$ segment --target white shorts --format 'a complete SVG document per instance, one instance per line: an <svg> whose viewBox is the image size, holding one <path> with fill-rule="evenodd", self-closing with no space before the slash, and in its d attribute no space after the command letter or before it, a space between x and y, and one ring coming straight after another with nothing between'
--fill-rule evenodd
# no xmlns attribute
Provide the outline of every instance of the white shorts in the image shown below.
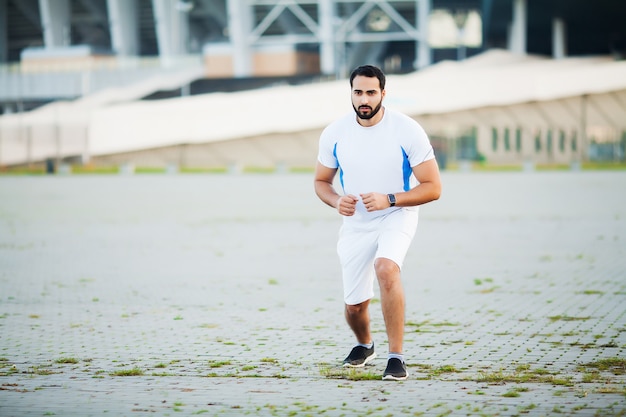
<svg viewBox="0 0 626 417"><path fill-rule="evenodd" d="M374 296L374 282L376 277L374 265L377 258L386 258L392 260L401 268L406 255L415 234L418 221L418 210L414 207L400 209L370 221L364 224L358 223L344 222L340 230L337 250L342 268L344 300L347 305L355 305L370 299Z"/></svg>

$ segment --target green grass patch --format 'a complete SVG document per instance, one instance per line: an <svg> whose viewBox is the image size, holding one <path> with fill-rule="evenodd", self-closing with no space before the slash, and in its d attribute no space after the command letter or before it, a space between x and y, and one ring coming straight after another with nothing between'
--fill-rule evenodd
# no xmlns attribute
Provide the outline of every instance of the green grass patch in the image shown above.
<svg viewBox="0 0 626 417"><path fill-rule="evenodd" d="M379 381L383 378L377 371L376 373L360 368L334 368L326 367L320 369L320 374L324 377L331 379L344 379L354 381L359 381L374 380Z"/></svg>
<svg viewBox="0 0 626 417"><path fill-rule="evenodd" d="M536 164L534 168L538 171L566 171L571 170L571 166L568 164L558 164L554 163L556 164Z"/></svg>
<svg viewBox="0 0 626 417"><path fill-rule="evenodd" d="M432 369L431 372L432 375L437 376L448 373L458 373L462 372L455 367L456 366L450 365L443 365L443 366L436 368Z"/></svg>
<svg viewBox="0 0 626 417"><path fill-rule="evenodd" d="M605 162L586 162L582 163L582 169L587 170L626 170L626 162L618 162L609 161Z"/></svg>
<svg viewBox="0 0 626 417"><path fill-rule="evenodd" d="M417 327L426 325L434 327L453 327L460 326L460 324L459 323L449 322L436 322L432 323L428 320L419 323L415 322L407 322L406 325L409 326L417 326Z"/></svg>
<svg viewBox="0 0 626 417"><path fill-rule="evenodd" d="M43 376L55 374L56 372L41 366L35 366L30 368L29 369L29 373L37 375L41 375Z"/></svg>
<svg viewBox="0 0 626 417"><path fill-rule="evenodd" d="M45 167L43 166L22 167L24 166L16 167L2 167L0 170L0 175L14 175L19 176L34 175L38 176L39 175L46 175Z"/></svg>
<svg viewBox="0 0 626 417"><path fill-rule="evenodd" d="M144 375L144 371L140 368L136 367L129 369L118 370L110 373L109 375L112 376L140 376Z"/></svg>
<svg viewBox="0 0 626 417"><path fill-rule="evenodd" d="M616 394L624 396L626 396L626 386L622 386L620 387L613 385L606 385L600 387L596 389L594 389L594 392L601 394ZM623 410L622 416L626 415L626 410Z"/></svg>
<svg viewBox="0 0 626 417"><path fill-rule="evenodd" d="M480 372L477 378L470 380L474 380L477 382L493 384L518 383L546 383L554 385L567 386L573 386L572 377L559 377L544 369L530 369L512 372L509 373L501 371L489 372Z"/></svg>
<svg viewBox="0 0 626 417"><path fill-rule="evenodd" d="M189 174L223 174L228 172L228 167L218 166L216 167L180 167L179 170L180 173Z"/></svg>
<svg viewBox="0 0 626 417"><path fill-rule="evenodd" d="M243 174L244 173L259 174L270 174L275 172L276 171L276 167L272 166L247 166L242 169Z"/></svg>
<svg viewBox="0 0 626 417"><path fill-rule="evenodd" d="M105 166L83 165L76 165L71 167L72 174L89 174L102 175L119 174L119 167L115 166Z"/></svg>
<svg viewBox="0 0 626 417"><path fill-rule="evenodd" d="M79 360L75 358L71 357L64 357L56 360L55 363L62 364L78 364L79 362Z"/></svg>
<svg viewBox="0 0 626 417"><path fill-rule="evenodd" d="M231 361L209 361L209 366L212 368L217 368L225 366L231 365Z"/></svg>
<svg viewBox="0 0 626 417"><path fill-rule="evenodd" d="M295 173L313 173L315 170L315 168L311 166L310 167L306 167L302 166L303 167L295 166L289 169L290 172Z"/></svg>
<svg viewBox="0 0 626 417"><path fill-rule="evenodd" d="M135 169L135 173L138 174L163 174L167 171L165 167L136 167Z"/></svg>
<svg viewBox="0 0 626 417"><path fill-rule="evenodd" d="M615 375L626 375L626 358L613 357L611 358L601 359L596 361L583 364L577 369L584 371L589 368L594 369L598 371L604 371L613 373Z"/></svg>
<svg viewBox="0 0 626 417"><path fill-rule="evenodd" d="M589 295L603 295L604 293L603 291L597 290L585 290L581 292L580 293L580 294Z"/></svg>
<svg viewBox="0 0 626 417"><path fill-rule="evenodd" d="M511 164L491 164L483 162L475 162L471 164L471 171L488 172L519 172L523 170L523 165Z"/></svg>
<svg viewBox="0 0 626 417"><path fill-rule="evenodd" d="M563 315L559 315L555 316L549 316L548 319L553 322L560 321L583 321L588 320L592 317L588 316L585 316L579 317Z"/></svg>

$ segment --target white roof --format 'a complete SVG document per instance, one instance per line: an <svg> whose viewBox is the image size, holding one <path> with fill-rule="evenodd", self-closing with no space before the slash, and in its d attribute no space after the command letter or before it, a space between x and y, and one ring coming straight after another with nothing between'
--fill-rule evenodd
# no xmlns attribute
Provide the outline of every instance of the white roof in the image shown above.
<svg viewBox="0 0 626 417"><path fill-rule="evenodd" d="M558 60L528 56L517 56L504 51L494 50L462 62L443 62L419 72L397 77L390 77L387 95L400 102L404 111L414 115L451 112L489 106L501 106L538 101L547 101L582 95L604 93L626 89L626 61L616 62L607 57L569 58Z"/></svg>
<svg viewBox="0 0 626 417"><path fill-rule="evenodd" d="M102 108L94 113L91 123L91 145L94 153L106 153L184 143L200 143L274 133L321 128L345 112L351 111L349 86L347 79L331 82L298 86L280 86L245 92L208 94L185 98L148 102L134 102ZM388 76L386 105L396 108L412 116L449 113L491 106L501 106L563 99L591 94L607 93L626 90L626 62L616 62L607 57L571 58L556 60L531 56L517 56L504 51L494 50L462 62L442 62L421 71L405 75ZM626 124L626 107L615 106L619 114L616 119Z"/></svg>
<svg viewBox="0 0 626 417"><path fill-rule="evenodd" d="M136 101L133 94L117 97L111 92L100 94L98 101L89 98L38 110L22 116L19 123L23 125L49 122L54 117L62 124L86 124L88 129L90 153L94 155L115 153L187 143L202 143L269 134L279 132L293 132L321 128L351 109L349 84L347 79L300 86L279 86L236 93L215 93L155 101ZM596 105L601 108L589 116L616 129L626 130L626 61L615 61L608 57L582 57L557 60L534 56L516 55L500 50L493 50L461 62L442 62L420 71L404 75L388 76L386 104L414 117L453 114L493 106L500 107L565 100L566 104L560 107L561 113L570 114L568 123L576 123L578 109L570 101L585 95L606 95L603 103ZM0 122L8 122L8 115Z"/></svg>

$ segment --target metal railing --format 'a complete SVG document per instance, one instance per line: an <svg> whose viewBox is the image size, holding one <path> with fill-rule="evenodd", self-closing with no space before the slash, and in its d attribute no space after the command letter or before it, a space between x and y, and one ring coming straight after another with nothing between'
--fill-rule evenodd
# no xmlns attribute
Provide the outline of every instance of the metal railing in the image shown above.
<svg viewBox="0 0 626 417"><path fill-rule="evenodd" d="M18 102L22 100L42 100L71 99L87 95L109 87L117 87L127 85L155 75L191 68L196 68L202 65L202 57L197 55L173 57L168 59L153 57L146 58L140 57L115 57L100 59L93 57L77 62L65 62L61 61L0 65L0 102Z"/></svg>

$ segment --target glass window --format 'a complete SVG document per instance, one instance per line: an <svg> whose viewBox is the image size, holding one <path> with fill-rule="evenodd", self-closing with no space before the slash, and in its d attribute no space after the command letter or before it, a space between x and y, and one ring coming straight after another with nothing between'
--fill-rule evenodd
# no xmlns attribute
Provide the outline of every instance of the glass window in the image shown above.
<svg viewBox="0 0 626 417"><path fill-rule="evenodd" d="M494 152L497 151L498 145L498 131L496 127L492 128L492 149Z"/></svg>
<svg viewBox="0 0 626 417"><path fill-rule="evenodd" d="M540 152L542 147L541 138L541 131L537 131L536 135L535 136L535 150L538 154Z"/></svg>

